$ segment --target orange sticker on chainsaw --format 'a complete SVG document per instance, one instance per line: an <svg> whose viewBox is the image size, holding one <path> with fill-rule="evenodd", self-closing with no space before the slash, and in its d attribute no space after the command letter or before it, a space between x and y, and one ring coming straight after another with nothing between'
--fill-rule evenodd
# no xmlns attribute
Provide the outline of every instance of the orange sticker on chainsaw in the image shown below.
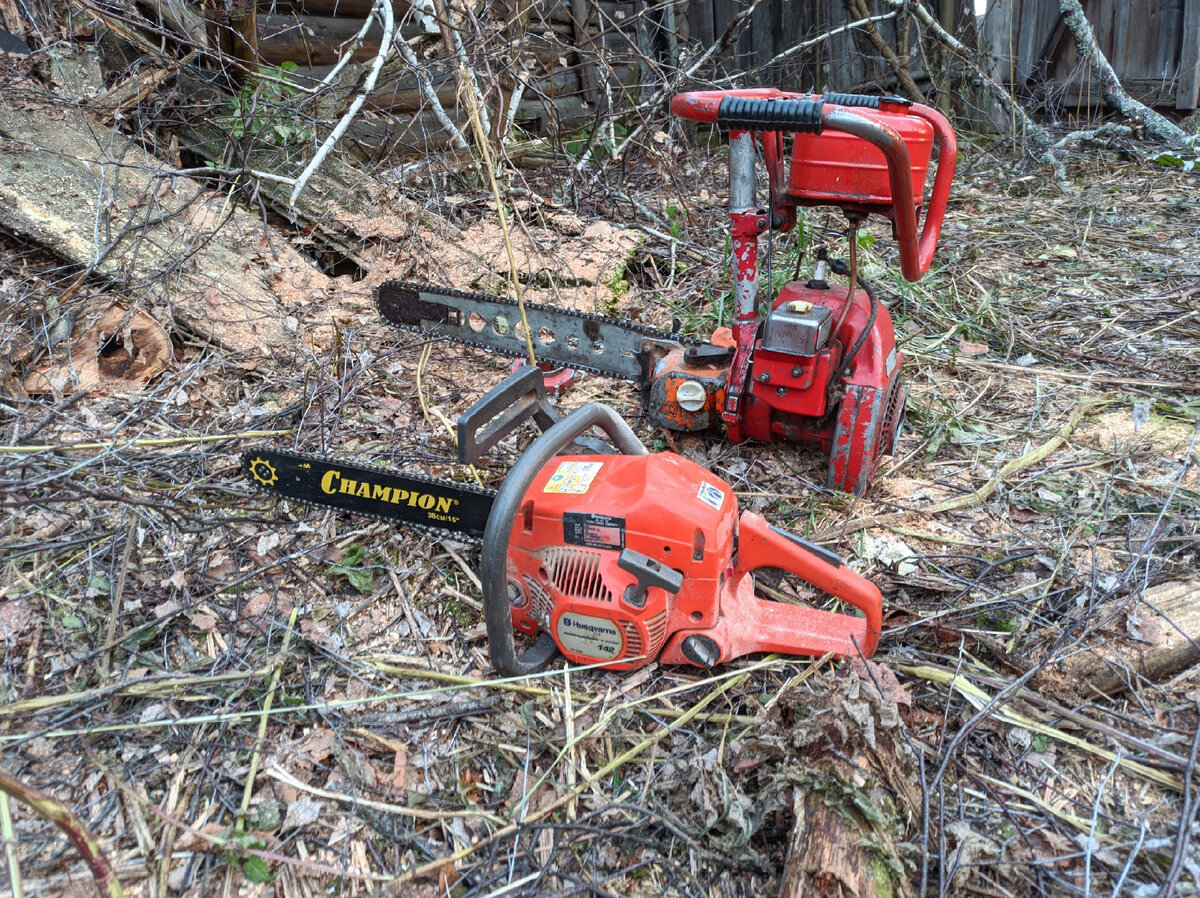
<svg viewBox="0 0 1200 898"><path fill-rule="evenodd" d="M543 488L543 493L583 494L587 492L591 484L603 466L602 462L565 461L561 463Z"/></svg>

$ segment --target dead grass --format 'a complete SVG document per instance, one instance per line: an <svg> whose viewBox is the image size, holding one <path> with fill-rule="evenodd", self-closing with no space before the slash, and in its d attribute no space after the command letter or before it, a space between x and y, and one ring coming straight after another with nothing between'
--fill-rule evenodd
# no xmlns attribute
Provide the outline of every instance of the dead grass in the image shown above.
<svg viewBox="0 0 1200 898"><path fill-rule="evenodd" d="M968 144L934 272L915 286L896 282L882 226L866 274L882 284L905 344L910 390L908 429L869 499L824 492L823 460L808 452L641 431L646 443L701 459L777 523L827 543L883 587L888 618L878 663L896 674L895 686L828 662L756 658L710 674L655 666L630 674L558 669L520 683L491 679L471 548L364 522L275 507L238 480L237 455L274 432L273 443L461 479L446 429L424 417L421 398L452 419L506 372L501 360L438 343L423 364L421 339L384 328L369 308L373 285L392 275L480 286L506 271L483 189L457 172L432 180L427 208L456 209L454 225L363 248L376 261L364 280L314 278L323 294L279 290L296 324L294 352L273 357L227 353L176 331L174 364L146 388L24 396L17 377L70 274L35 248L6 237L0 261L0 348L13 365L2 405L0 621L4 634L0 733L5 769L64 800L90 825L132 895L766 895L778 890L793 803L826 732L813 723L832 703L872 694L870 716L835 719L845 745L869 743L877 727L892 726L912 758L901 765L919 797L908 819L903 864L914 895L1156 894L1164 882L1182 894L1200 887L1195 844L1198 669L1191 665L1147 679L1126 666L1127 688L1100 695L1070 676L1072 656L1118 644L1150 649L1151 589L1194 576L1200 495L1196 477L1200 371L1200 188L1194 176L1099 154L1077 162L1064 192L1045 174ZM531 285L547 301L592 310L611 304L649 323L666 324L681 308L709 321L722 294L722 157L667 144L620 174L602 174L568 211L551 174L516 175L514 206ZM15 807L16 846L27 894L70 894L87 876L59 832ZM589 376L565 402L608 401L639 423L632 388ZM813 214L815 233L838 249L837 220ZM87 288L70 301L84 317L104 292ZM482 472L494 484L512 460L499 457ZM662 236L682 222L680 243Z"/></svg>

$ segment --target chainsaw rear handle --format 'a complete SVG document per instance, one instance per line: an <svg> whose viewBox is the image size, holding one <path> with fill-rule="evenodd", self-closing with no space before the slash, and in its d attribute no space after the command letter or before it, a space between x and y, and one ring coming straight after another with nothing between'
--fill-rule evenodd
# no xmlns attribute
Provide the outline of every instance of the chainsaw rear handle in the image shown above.
<svg viewBox="0 0 1200 898"><path fill-rule="evenodd" d="M830 650L843 657L861 654L869 659L878 647L882 626L882 595L875 584L843 565L835 554L772 526L759 515L747 510L740 516L735 576L763 568L777 568L796 575L821 590L857 608L863 617L759 600L757 617L761 618L758 635L765 641L763 651ZM789 646L788 641L801 633L812 643L805 646ZM771 617L792 617L792 621L780 621L778 626L772 626ZM771 630L777 630L783 636L773 639Z"/></svg>
<svg viewBox="0 0 1200 898"><path fill-rule="evenodd" d="M484 532L481 557L481 584L490 657L500 675L511 677L533 674L543 669L557 654L557 644L548 632L541 632L532 645L518 656L516 650L507 584L507 557L515 520L527 491L537 474L560 452L591 427L599 426L622 455L644 455L649 453L626 422L608 406L590 403L575 410L544 432L521 456L506 476L495 498Z"/></svg>
<svg viewBox="0 0 1200 898"><path fill-rule="evenodd" d="M719 125L736 131L821 133L826 128L847 133L871 143L883 152L888 166L894 220L903 276L910 281L917 281L928 271L938 242L956 162L957 144L953 129L939 112L922 104L909 104L906 100L887 98L891 102L908 104L908 112L929 122L941 147L934 183L920 236L917 236L916 203L912 189L908 149L898 134L888 125L855 113L846 107L880 108L880 98L854 94L829 94L822 96L792 96L772 88L724 91L702 91L677 94L671 101L671 111L682 118Z"/></svg>

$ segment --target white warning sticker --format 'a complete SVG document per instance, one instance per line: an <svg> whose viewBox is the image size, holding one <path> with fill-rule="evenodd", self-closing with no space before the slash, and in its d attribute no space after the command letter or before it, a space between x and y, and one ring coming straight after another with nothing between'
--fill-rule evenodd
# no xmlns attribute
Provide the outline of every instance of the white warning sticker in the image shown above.
<svg viewBox="0 0 1200 898"><path fill-rule="evenodd" d="M566 461L561 463L543 488L543 493L583 494L587 492L592 482L603 466L603 462Z"/></svg>
<svg viewBox="0 0 1200 898"><path fill-rule="evenodd" d="M724 500L724 494L718 487L710 483L702 481L696 497L706 504L718 510L721 508Z"/></svg>

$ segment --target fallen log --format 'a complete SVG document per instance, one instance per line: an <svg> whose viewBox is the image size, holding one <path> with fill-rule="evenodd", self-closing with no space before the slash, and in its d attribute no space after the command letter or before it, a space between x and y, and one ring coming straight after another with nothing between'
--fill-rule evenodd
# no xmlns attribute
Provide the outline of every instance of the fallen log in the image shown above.
<svg viewBox="0 0 1200 898"><path fill-rule="evenodd" d="M384 158L392 156L409 159L445 149L450 146L450 139L431 113L420 112L398 117L363 119L352 124L345 139L367 158ZM536 135L567 134L578 129L591 115L578 97L568 97L552 101L536 101L519 104L514 121L521 128ZM447 111L461 128L467 128L466 114L456 107Z"/></svg>
<svg viewBox="0 0 1200 898"><path fill-rule="evenodd" d="M1139 681L1158 683L1200 661L1200 578L1163 584L1146 589L1127 611L1124 634L1108 634L1101 640L1092 640L1061 659L1053 659L1033 683L1037 690L1058 694L1067 689L1084 698L1115 695L1137 687Z"/></svg>
<svg viewBox="0 0 1200 898"><path fill-rule="evenodd" d="M272 275L264 252L253 242L214 240L218 229L262 230L262 223L232 210L225 197L214 197L192 179L169 176L170 167L145 153L136 144L77 109L59 106L33 107L0 100L0 135L6 150L0 153L0 227L37 244L149 306L159 321L174 321L196 337L239 352L257 355L288 351L293 341L284 324L287 314L269 288ZM276 248L287 255L285 265L304 261L285 247Z"/></svg>
<svg viewBox="0 0 1200 898"><path fill-rule="evenodd" d="M911 871L904 857L904 846L917 835L921 810L918 761L904 736L904 726L896 704L912 701L887 666L855 659L843 674L784 690L761 722L747 753L759 757L775 757L791 765L787 777L793 789L790 807L794 815L779 891L781 898L852 895L862 898L898 898L915 894Z"/></svg>
<svg viewBox="0 0 1200 898"><path fill-rule="evenodd" d="M350 43L362 28L364 19L267 15L259 17L258 36L258 52L263 61L277 65L283 62L292 62L304 66L330 65L336 63L348 48L353 61L360 62L372 59L378 54L382 30L379 21L373 22L361 43L351 48ZM417 25L404 23L397 26L402 39L410 40L424 33Z"/></svg>
<svg viewBox="0 0 1200 898"><path fill-rule="evenodd" d="M375 0L259 0L257 7L261 14L290 14L299 15L355 18L360 20L365 19L376 6ZM409 12L410 4L407 0L392 0L393 15L398 22Z"/></svg>

